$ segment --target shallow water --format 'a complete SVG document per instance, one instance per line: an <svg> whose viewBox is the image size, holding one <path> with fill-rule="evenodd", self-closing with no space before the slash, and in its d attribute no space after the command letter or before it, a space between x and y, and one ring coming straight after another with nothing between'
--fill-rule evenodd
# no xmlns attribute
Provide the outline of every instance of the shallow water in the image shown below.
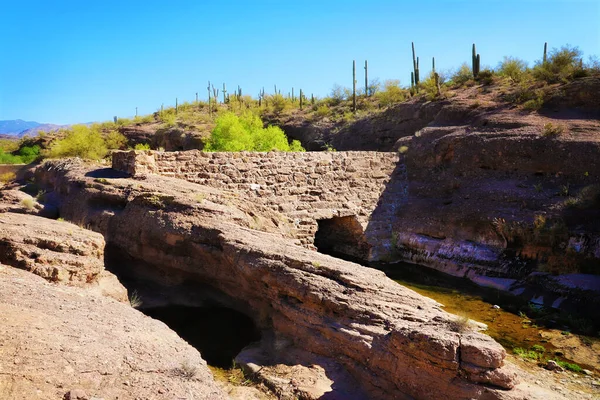
<svg viewBox="0 0 600 400"><path fill-rule="evenodd" d="M581 362L590 358L580 356L575 360L567 358L568 352L573 350L572 346L567 350L551 344L549 338L564 335L579 338L590 345L598 346L600 342L597 338L584 337L568 332L568 327L553 319L553 313L541 311L526 301L495 289L483 288L463 278L456 278L426 267L403 263L394 264L376 264L371 266L383 270L391 278L400 284L441 303L448 312L487 324L488 328L485 332L505 347L508 353L513 353L514 348L530 349L535 345L543 346L547 351L543 354L548 358L558 358L564 361L577 363L583 368L600 370L596 362ZM544 326L537 320L532 316L544 314ZM501 308L495 308L494 304Z"/></svg>

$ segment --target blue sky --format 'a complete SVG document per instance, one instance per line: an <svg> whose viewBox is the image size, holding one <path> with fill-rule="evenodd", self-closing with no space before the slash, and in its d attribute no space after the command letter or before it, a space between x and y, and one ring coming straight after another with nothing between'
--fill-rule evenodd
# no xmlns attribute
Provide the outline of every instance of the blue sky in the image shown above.
<svg viewBox="0 0 600 400"><path fill-rule="evenodd" d="M383 1L326 0L284 1L172 1L34 1L3 1L0 18L0 119L21 119L60 124L110 120L113 116L126 117L134 115L137 106L141 115L156 111L162 104L173 105L177 96L180 102L194 100L196 91L205 100L208 79L220 88L224 81L230 89L240 85L245 93L255 96L263 86L272 93L274 83L286 94L292 87L321 96L327 95L335 83L350 87L352 59L357 59L359 86L363 81L361 68L366 58L369 62L369 76L381 79L400 79L403 84L409 83L412 64L411 41L415 42L423 77L428 71L434 55L438 71L453 68L470 59L471 45L475 41L483 65L496 66L505 54L515 56L532 63L541 57L544 41L552 48L566 44L577 45L586 55L600 55L600 0L554 1L550 0Z"/></svg>

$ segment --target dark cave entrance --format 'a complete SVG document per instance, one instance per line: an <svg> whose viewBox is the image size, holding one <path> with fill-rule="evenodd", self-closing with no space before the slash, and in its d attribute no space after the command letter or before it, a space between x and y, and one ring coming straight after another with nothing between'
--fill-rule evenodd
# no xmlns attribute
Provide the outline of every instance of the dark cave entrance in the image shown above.
<svg viewBox="0 0 600 400"><path fill-rule="evenodd" d="M105 264L107 269L116 275L129 292L130 300L135 297L139 302L138 309L148 316L161 321L201 353L203 359L211 366L227 369L233 367L233 360L244 347L261 339L261 331L250 316L254 315L254 311L246 304L234 299L207 283L197 280L195 276L186 272L172 269L163 269L139 259L133 258L119 247L109 242L105 249Z"/></svg>
<svg viewBox="0 0 600 400"><path fill-rule="evenodd" d="M201 353L203 359L211 366L227 369L233 367L233 360L242 349L253 342L260 340L261 336L252 319L243 314L232 309L220 307L195 307L176 305L170 305L161 307L141 309L144 314L163 322Z"/></svg>
<svg viewBox="0 0 600 400"><path fill-rule="evenodd" d="M366 240L363 229L356 216L337 217L317 220L318 225L318 229L315 235L314 244L317 248L319 252L330 255L350 261L359 262L363 262L369 258L370 246Z"/></svg>

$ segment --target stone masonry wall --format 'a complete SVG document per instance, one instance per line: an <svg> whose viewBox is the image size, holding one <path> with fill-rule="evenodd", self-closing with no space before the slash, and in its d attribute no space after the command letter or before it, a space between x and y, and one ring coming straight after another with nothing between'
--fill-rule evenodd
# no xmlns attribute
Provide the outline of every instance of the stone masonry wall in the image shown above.
<svg viewBox="0 0 600 400"><path fill-rule="evenodd" d="M280 212L291 218L303 245L311 248L318 228L317 220L341 216L355 216L365 230L369 228L367 239L383 234L389 238L391 234L387 229L395 207L378 204L394 174L404 174L404 169L398 169L399 154L376 152L316 152L294 153L273 152L265 153L248 152L230 153L214 153L193 150L179 152L133 151L113 153L113 168L134 175L152 173L186 180L192 182L238 193L252 201ZM380 210L375 219L373 213L376 208Z"/></svg>

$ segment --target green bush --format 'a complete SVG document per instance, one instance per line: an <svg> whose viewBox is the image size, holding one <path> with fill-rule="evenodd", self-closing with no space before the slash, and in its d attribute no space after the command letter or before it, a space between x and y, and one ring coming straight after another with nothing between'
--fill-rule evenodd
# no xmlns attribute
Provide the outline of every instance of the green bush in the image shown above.
<svg viewBox="0 0 600 400"><path fill-rule="evenodd" d="M319 105L316 109L316 115L318 115L320 117L326 117L331 115L331 111L329 107L325 104L321 104L323 105Z"/></svg>
<svg viewBox="0 0 600 400"><path fill-rule="evenodd" d="M273 94L275 95L271 96L270 103L273 107L273 111L278 114L282 112L287 108L288 108L288 103L284 97L280 94Z"/></svg>
<svg viewBox="0 0 600 400"><path fill-rule="evenodd" d="M545 124L542 131L542 136L547 137L557 137L561 135L564 131L564 126L560 125L555 125L550 122L546 124Z"/></svg>
<svg viewBox="0 0 600 400"><path fill-rule="evenodd" d="M22 164L23 162L20 156L14 155L10 153L5 153L1 148L0 150L0 164Z"/></svg>
<svg viewBox="0 0 600 400"><path fill-rule="evenodd" d="M2 150L5 152L11 152L15 151L19 149L19 141L11 139L0 139L0 150Z"/></svg>
<svg viewBox="0 0 600 400"><path fill-rule="evenodd" d="M261 119L256 115L250 112L245 112L240 117L231 112L227 112L216 118L216 125L205 147L205 151L304 151L299 142L294 140L290 146L285 134L279 127L271 126L264 128Z"/></svg>
<svg viewBox="0 0 600 400"><path fill-rule="evenodd" d="M527 63L524 61L517 58L509 57L505 56L502 62L500 62L498 66L497 71L500 76L506 77L510 79L514 82L521 82L527 70Z"/></svg>
<svg viewBox="0 0 600 400"><path fill-rule="evenodd" d="M106 144L107 149L111 150L126 149L128 141L126 137L122 134L117 131L112 130L104 135L104 139Z"/></svg>
<svg viewBox="0 0 600 400"><path fill-rule="evenodd" d="M375 98L379 101L380 105L386 107L398 103L405 101L407 97L407 91L400 86L400 80L385 80L383 90L381 90L375 94Z"/></svg>
<svg viewBox="0 0 600 400"><path fill-rule="evenodd" d="M533 68L533 74L536 79L545 81L551 83L567 82L579 76L585 75L582 60L582 52L576 47L571 47L567 45L559 49L553 49L549 55L546 63L540 62Z"/></svg>
<svg viewBox="0 0 600 400"><path fill-rule="evenodd" d="M21 159L23 163L28 164L33 162L40 158L40 154L41 150L39 145L34 145L30 146L24 146L20 148L18 154Z"/></svg>
<svg viewBox="0 0 600 400"><path fill-rule="evenodd" d="M451 79L452 83L458 86L461 86L465 84L469 81L473 79L473 74L471 68L465 63L463 63L460 68L453 73Z"/></svg>
<svg viewBox="0 0 600 400"><path fill-rule="evenodd" d="M480 71L477 77L477 81L483 84L484 85L490 85L493 83L493 79L494 73L493 71L487 68Z"/></svg>
<svg viewBox="0 0 600 400"><path fill-rule="evenodd" d="M151 148L149 144L147 143L139 143L134 146L135 151L136 150L150 150Z"/></svg>
<svg viewBox="0 0 600 400"><path fill-rule="evenodd" d="M52 143L46 154L49 158L76 157L97 160L103 158L107 153L107 149L106 144L100 132L96 129L92 129L84 125L74 125L69 130L65 131L65 135L62 139L56 140Z"/></svg>

